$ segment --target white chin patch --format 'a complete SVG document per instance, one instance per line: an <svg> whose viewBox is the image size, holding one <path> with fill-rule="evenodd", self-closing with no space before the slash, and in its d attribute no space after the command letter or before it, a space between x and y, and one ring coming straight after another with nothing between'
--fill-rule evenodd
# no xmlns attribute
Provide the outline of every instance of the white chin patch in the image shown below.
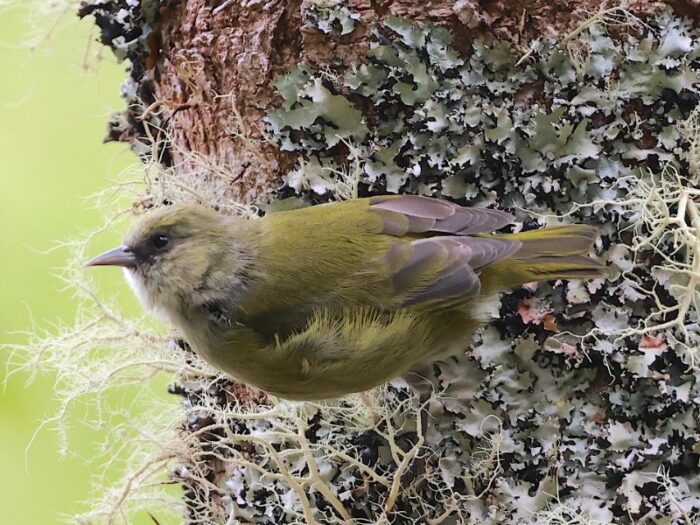
<svg viewBox="0 0 700 525"><path fill-rule="evenodd" d="M122 268L126 279L134 293L145 309L166 320L170 320L166 311L161 307L154 304L151 299L145 284L141 276L131 269L127 268Z"/></svg>

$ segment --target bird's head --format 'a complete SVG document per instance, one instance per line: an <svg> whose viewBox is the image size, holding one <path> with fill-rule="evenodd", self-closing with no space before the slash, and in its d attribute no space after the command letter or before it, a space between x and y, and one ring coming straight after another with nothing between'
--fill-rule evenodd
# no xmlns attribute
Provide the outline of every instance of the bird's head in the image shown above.
<svg viewBox="0 0 700 525"><path fill-rule="evenodd" d="M225 289L228 283L214 281L225 279L218 267L233 264L240 249L231 227L231 219L202 206L168 206L145 214L131 228L125 237L123 245L99 255L88 262L86 266L119 266L124 268L125 275L138 297L146 307L171 318L174 312L179 313L198 302L205 303L213 289Z"/></svg>

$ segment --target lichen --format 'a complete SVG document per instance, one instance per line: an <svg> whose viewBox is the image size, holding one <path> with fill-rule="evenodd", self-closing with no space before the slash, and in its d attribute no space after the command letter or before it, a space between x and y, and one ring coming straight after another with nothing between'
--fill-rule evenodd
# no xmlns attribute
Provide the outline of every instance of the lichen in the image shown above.
<svg viewBox="0 0 700 525"><path fill-rule="evenodd" d="M340 0L319 0L311 4L303 13L306 24L328 35L338 35L343 36L352 33L355 28L357 21L361 18L359 14L347 6Z"/></svg>
<svg viewBox="0 0 700 525"><path fill-rule="evenodd" d="M474 206L492 206L513 210L525 230L561 221L599 224L598 256L612 267L609 280L558 282L526 287L504 296L467 352L435 366L435 391L425 407L431 416L424 433L419 424L418 399L401 381L332 403L287 403L241 387L207 369L184 345L103 308L61 337L38 342L38 360L68 371L59 379L69 402L113 384L137 384L160 369L179 376L171 391L182 397L186 420L178 424L157 417L139 429L142 444L121 486L108 492L84 521L128 522L130 513L146 508L158 520L183 510L158 492L165 473L183 486L187 523L475 523L693 523L700 512L700 385L698 308L700 132L700 30L669 12L642 22L618 10L619 18L595 17L564 38L541 38L522 51L508 42L475 40L467 52L457 51L449 30L392 17L377 25L366 62L332 65L321 71L305 64L276 81L282 103L267 114L268 138L303 159L287 176L279 197L297 197L293 205L388 192L430 194ZM203 160L203 187L193 188L178 181L176 168L155 172L147 206L194 199L232 213L252 213L229 208L219 189L216 167ZM313 5L303 20L334 39L346 36L356 18L342 3ZM125 360L120 368L111 360L95 368L103 352L91 350L94 338L108 354Z"/></svg>
<svg viewBox="0 0 700 525"><path fill-rule="evenodd" d="M271 135L284 148L300 151L305 162L287 180L290 189L317 201L333 197L334 178L322 176L339 171L346 149L337 140L323 140L341 126L315 111L312 128L292 119L296 108L310 99L304 90L319 83L362 113L367 131L343 137L361 152L359 195L392 192L442 196L469 205L512 209L527 229L562 220L599 224L602 229L596 252L613 267L610 280L585 283L551 283L505 295L492 323L479 334L467 356L437 365L438 390L430 408L455 416L436 418L425 442L441 476L428 469L422 478L421 498L407 490L400 498L406 516L421 521L451 509L450 520L461 523L515 523L522 521L555 522L631 523L646 519L681 523L700 512L698 456L698 340L698 218L697 119L700 96L700 31L668 12L644 23L618 10L614 19L602 17L587 23L570 39L538 39L524 58L508 42L475 42L467 57L456 53L447 30L393 18L377 29L367 62L347 72L293 70L278 85L296 83L297 90L279 90L288 105L270 114ZM484 443L482 422L498 421L499 460L486 485L474 474L475 450ZM361 516L371 523L382 515L365 510ZM343 479L334 483L338 491L352 490ZM658 482L662 470L668 483Z"/></svg>

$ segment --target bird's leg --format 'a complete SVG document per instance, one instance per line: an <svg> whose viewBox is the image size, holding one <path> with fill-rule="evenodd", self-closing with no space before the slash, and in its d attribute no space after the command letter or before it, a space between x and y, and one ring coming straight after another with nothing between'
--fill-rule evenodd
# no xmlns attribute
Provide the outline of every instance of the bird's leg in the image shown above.
<svg viewBox="0 0 700 525"><path fill-rule="evenodd" d="M407 382L409 386L418 396L420 415L420 429L416 429L420 432L420 435L424 435L427 430L428 416L428 402L436 388L435 379L432 363L426 363L418 366L412 369L402 377Z"/></svg>

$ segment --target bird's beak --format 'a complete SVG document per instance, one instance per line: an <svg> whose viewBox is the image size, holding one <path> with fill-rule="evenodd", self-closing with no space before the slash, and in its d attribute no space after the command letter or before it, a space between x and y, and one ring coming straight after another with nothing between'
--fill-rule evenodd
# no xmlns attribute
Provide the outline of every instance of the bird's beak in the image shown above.
<svg viewBox="0 0 700 525"><path fill-rule="evenodd" d="M104 265L119 266L130 268L136 268L136 259L134 253L127 246L121 246L105 252L97 256L86 263L85 266L100 266Z"/></svg>

